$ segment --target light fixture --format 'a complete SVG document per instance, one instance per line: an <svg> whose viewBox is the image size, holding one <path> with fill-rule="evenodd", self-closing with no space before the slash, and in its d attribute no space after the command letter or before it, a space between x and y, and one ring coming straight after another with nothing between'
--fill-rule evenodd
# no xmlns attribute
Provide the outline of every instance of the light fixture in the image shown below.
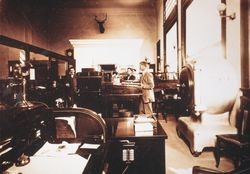
<svg viewBox="0 0 250 174"><path fill-rule="evenodd" d="M219 12L221 18L227 18L227 17L232 20L234 20L236 17L236 13L233 13L229 15L225 15L226 5L225 3L220 3L217 7L217 9Z"/></svg>

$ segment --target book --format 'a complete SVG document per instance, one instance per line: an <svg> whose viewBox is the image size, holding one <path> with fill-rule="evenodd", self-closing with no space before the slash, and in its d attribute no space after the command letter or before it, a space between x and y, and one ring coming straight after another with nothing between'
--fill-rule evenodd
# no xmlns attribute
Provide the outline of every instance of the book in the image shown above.
<svg viewBox="0 0 250 174"><path fill-rule="evenodd" d="M135 131L135 136L153 136L153 131L137 131L136 133Z"/></svg>
<svg viewBox="0 0 250 174"><path fill-rule="evenodd" d="M155 116L148 115L144 114L139 114L141 115L134 115L134 123L151 123L153 127L157 127L157 118L156 120Z"/></svg>
<svg viewBox="0 0 250 174"><path fill-rule="evenodd" d="M145 123L134 123L134 126L135 132L140 132L143 131L141 132L146 131L153 131L153 125L152 124L148 122L143 122Z"/></svg>

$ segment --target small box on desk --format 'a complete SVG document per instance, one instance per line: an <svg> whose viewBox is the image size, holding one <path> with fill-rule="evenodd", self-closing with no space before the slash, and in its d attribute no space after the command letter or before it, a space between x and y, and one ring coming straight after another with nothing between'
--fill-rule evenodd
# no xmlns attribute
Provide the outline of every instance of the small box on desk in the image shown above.
<svg viewBox="0 0 250 174"><path fill-rule="evenodd" d="M147 122L143 123L134 123L134 128L136 132L143 131L153 131L153 125L151 123Z"/></svg>
<svg viewBox="0 0 250 174"><path fill-rule="evenodd" d="M153 136L154 134L154 132L152 131L135 131L135 136Z"/></svg>
<svg viewBox="0 0 250 174"><path fill-rule="evenodd" d="M157 127L157 119L154 115L142 114L137 114L135 115L134 116L134 122L135 124L140 123L151 123L154 129L155 128Z"/></svg>
<svg viewBox="0 0 250 174"><path fill-rule="evenodd" d="M144 122L142 123L134 123L134 126L135 136L153 136L153 128L154 130L152 123L150 122Z"/></svg>

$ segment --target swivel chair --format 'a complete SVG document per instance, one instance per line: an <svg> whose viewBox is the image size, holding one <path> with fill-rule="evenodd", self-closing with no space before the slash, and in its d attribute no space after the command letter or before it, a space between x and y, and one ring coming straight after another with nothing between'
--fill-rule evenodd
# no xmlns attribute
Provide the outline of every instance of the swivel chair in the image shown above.
<svg viewBox="0 0 250 174"><path fill-rule="evenodd" d="M55 135L56 139L66 140L65 139L71 140L74 139L77 141L89 141L93 142L104 143L106 142L107 130L106 124L102 117L101 117L95 112L89 109L83 108L57 108L52 110L53 116L55 119ZM65 126L69 127L67 126L70 125L71 129L64 129L67 128ZM62 130L67 132L62 133L58 131L63 131ZM69 124L64 124L65 122Z"/></svg>

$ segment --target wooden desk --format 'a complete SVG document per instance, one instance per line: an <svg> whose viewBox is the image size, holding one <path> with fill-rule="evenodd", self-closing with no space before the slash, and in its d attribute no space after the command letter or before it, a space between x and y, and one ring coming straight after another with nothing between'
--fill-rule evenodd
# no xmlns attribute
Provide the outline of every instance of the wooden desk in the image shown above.
<svg viewBox="0 0 250 174"><path fill-rule="evenodd" d="M139 105L140 97L142 94L140 86L136 85L119 85L105 84L107 85L103 85L102 91L102 95L103 103L105 107L103 113L103 115L113 117L111 116L115 117L119 116L118 111L119 113L119 109L127 109L135 114L139 113Z"/></svg>
<svg viewBox="0 0 250 174"><path fill-rule="evenodd" d="M0 144L1 145L0 152L0 174L8 169L16 171L14 173L38 173L33 170L39 170L43 163L47 167L48 160L34 157L34 155L47 141L54 144L60 144L63 140L69 143L96 143L99 137L94 135L99 135L98 128L99 124L105 132L102 137L106 138L106 128L101 121L100 117L88 110L80 109L72 109L72 108L56 110L54 108L52 115L51 109L47 108L47 106L40 103L34 103L34 106L27 108L17 108L13 114L7 110L9 114L3 115L2 111L0 115L1 116L0 120L3 120L6 126L1 127ZM99 143L102 145L97 149L78 149L76 153L81 156L84 157L91 155L86 165L75 163L77 166L81 166L85 165L84 171L80 171L80 173L87 174L101 174L103 169L109 144L105 143ZM54 117L60 116L72 116L72 115L83 119L76 119L80 122L76 122L80 128L77 130L83 134L85 130L86 135L78 134L77 138L69 138L61 139L56 138L55 125ZM22 154L31 157L30 163L29 163L21 169L21 167L11 168L17 160ZM59 159L55 158L50 161L62 165L69 160L59 157ZM93 132L89 133L86 125L79 125L84 122L87 123L97 130ZM47 172L41 172L46 173L56 173L50 168L44 168ZM95 124L89 124L91 119ZM63 155L71 159L70 155ZM75 171L70 173L76 173ZM68 169L71 170L70 166ZM25 170L25 172L20 171Z"/></svg>
<svg viewBox="0 0 250 174"><path fill-rule="evenodd" d="M165 157L165 140L167 139L167 135L164 131L161 125L157 122L157 127L153 131L153 135L141 136L136 136L134 129L134 122L133 118L106 118L105 120L107 124L108 130L108 140L110 141L110 145L108 155L109 168L108 171L109 174L113 174L122 173L127 166L129 167L125 173L134 174L143 174L141 173L150 174L166 174ZM134 150L134 161L126 162L122 160L123 158L122 152L126 145L126 142L134 143L134 147L132 147ZM125 141L125 146L123 145Z"/></svg>
<svg viewBox="0 0 250 174"><path fill-rule="evenodd" d="M8 167L11 167L5 171L7 172L5 173L25 173L29 174L38 173L51 173L55 174L72 172L74 173L78 172L82 174L101 174L104 168L106 156L107 154L108 145L107 144L103 144L97 149L84 149L78 148L78 149L75 154L78 154L79 156L75 155L71 154L67 155L63 154L58 156L38 156L33 156L35 151L36 152L37 152L43 144L38 145L37 143L37 147L32 148L23 153L27 155L30 157L30 163L27 164L22 167L16 167L14 163ZM66 168L64 169L68 171L64 171L63 166L59 169L57 168L60 164L62 165L66 165L66 167L69 165L74 168ZM50 168L46 168L46 167L47 166L49 162L52 166ZM71 159L72 160L77 163L73 165L71 165L72 163ZM78 158L80 159L75 161L74 159L76 159ZM80 172L79 169L84 170ZM80 155L83 158L79 158ZM70 160L68 162L64 160ZM55 154L57 153L55 150ZM52 165L54 164L55 166Z"/></svg>
<svg viewBox="0 0 250 174"><path fill-rule="evenodd" d="M108 115L115 116L115 112L112 104L123 105L124 108L128 109L134 113L134 114L138 114L139 112L139 103L141 94L106 94L102 96L103 98L105 108L104 109L104 115ZM124 109L119 107L116 109Z"/></svg>

